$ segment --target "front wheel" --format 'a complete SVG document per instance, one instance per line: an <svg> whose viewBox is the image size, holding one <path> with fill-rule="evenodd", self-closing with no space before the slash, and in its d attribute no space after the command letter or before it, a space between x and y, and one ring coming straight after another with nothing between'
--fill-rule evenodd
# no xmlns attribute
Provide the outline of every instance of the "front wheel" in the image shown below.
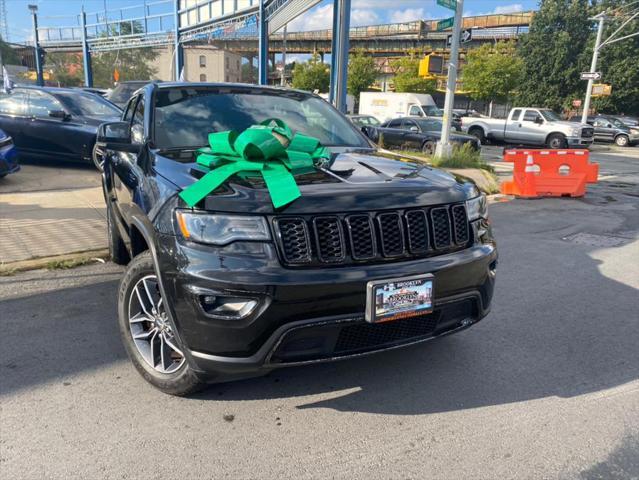
<svg viewBox="0 0 639 480"><path fill-rule="evenodd" d="M618 146L623 147L628 146L629 142L629 137L625 135L618 135L615 139L615 144Z"/></svg>
<svg viewBox="0 0 639 480"><path fill-rule="evenodd" d="M104 171L104 165L106 152L96 143L93 148L92 153L92 159L95 166L97 170L101 173Z"/></svg>
<svg viewBox="0 0 639 480"><path fill-rule="evenodd" d="M547 140L547 147L551 149L563 149L567 148L567 140L563 134L551 134Z"/></svg>
<svg viewBox="0 0 639 480"><path fill-rule="evenodd" d="M482 145L486 143L486 137L484 131L481 127L471 127L468 132L468 133L476 138L480 141Z"/></svg>
<svg viewBox="0 0 639 480"><path fill-rule="evenodd" d="M158 280L150 252L146 251L133 259L129 265L120 284L118 303L118 315L120 335L128 355L138 372L152 385L165 393L181 396L193 393L203 388L205 384L193 371L190 367L168 317L164 300L161 295Z"/></svg>
<svg viewBox="0 0 639 480"><path fill-rule="evenodd" d="M422 146L422 152L427 155L431 155L435 154L436 146L435 142L429 140L429 141L424 142Z"/></svg>

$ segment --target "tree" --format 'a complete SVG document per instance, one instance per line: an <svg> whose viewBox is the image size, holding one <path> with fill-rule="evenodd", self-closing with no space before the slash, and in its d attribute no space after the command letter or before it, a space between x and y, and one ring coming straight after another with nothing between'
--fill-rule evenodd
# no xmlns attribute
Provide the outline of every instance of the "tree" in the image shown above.
<svg viewBox="0 0 639 480"><path fill-rule="evenodd" d="M564 106L568 106L573 98L586 87L580 79L580 72L587 71L589 64L587 46L593 33L589 17L592 13L588 0L542 0L539 9L533 17L528 34L524 35L518 45L519 55L522 59L522 82L518 91L517 100L522 105L544 107L560 110Z"/></svg>
<svg viewBox="0 0 639 480"><path fill-rule="evenodd" d="M431 94L435 92L436 88L436 79L422 78L418 76L419 68L419 58L412 54L393 61L392 66L397 72L394 78L395 90L398 92L423 93Z"/></svg>
<svg viewBox="0 0 639 480"><path fill-rule="evenodd" d="M376 79L378 72L377 67L373 58L369 56L365 56L361 50L350 56L348 68L347 91L355 98L356 107L359 103L359 97L361 92L366 90Z"/></svg>
<svg viewBox="0 0 639 480"><path fill-rule="evenodd" d="M303 63L296 63L293 71L292 86L302 90L313 91L317 90L321 93L327 92L330 84L330 70L328 66L321 62L319 55L313 54L307 62Z"/></svg>
<svg viewBox="0 0 639 480"><path fill-rule="evenodd" d="M494 45L486 44L469 51L466 57L467 63L462 71L462 78L464 85L464 89L470 91L469 95L472 99L491 102L496 101L504 102L508 100L512 93L519 85L521 79L522 61L517 55L515 45L511 42L498 42Z"/></svg>
<svg viewBox="0 0 639 480"><path fill-rule="evenodd" d="M53 81L58 83L61 87L72 87L82 85L84 81L82 59L81 55L76 53L52 52L46 55L46 64L44 67L45 70L51 70L53 75Z"/></svg>
<svg viewBox="0 0 639 480"><path fill-rule="evenodd" d="M0 35L0 49L2 57L3 63L6 65L10 64L15 65L19 65L20 61L14 49L9 46Z"/></svg>
<svg viewBox="0 0 639 480"><path fill-rule="evenodd" d="M594 98L592 104L596 111L611 113L621 113L639 115L639 63L632 52L639 52L639 35L606 45L601 48L597 70L602 72L602 83L612 84L612 95L607 97ZM634 12L638 7L634 1L628 0L606 0L598 7L602 10L608 10L609 14L605 24L603 39L607 39L628 17L628 12ZM619 38L639 31L639 18L635 18L624 27L614 38ZM588 52L588 57L590 60L594 44L594 34L592 44ZM585 93L585 81L582 85L580 99Z"/></svg>
<svg viewBox="0 0 639 480"><path fill-rule="evenodd" d="M116 67L120 75L120 81L135 80L150 80L158 71L150 64L157 58L158 53L154 48L148 48L126 49L96 53L92 53L92 64L94 83L96 87L108 88L113 86L113 73ZM122 35L138 34L143 33L143 26L138 22L125 22L112 26L110 36L117 36L118 32Z"/></svg>

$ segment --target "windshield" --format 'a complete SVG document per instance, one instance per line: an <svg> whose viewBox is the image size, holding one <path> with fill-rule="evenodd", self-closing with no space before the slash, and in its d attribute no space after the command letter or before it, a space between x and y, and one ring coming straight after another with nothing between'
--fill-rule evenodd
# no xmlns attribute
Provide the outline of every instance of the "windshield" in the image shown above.
<svg viewBox="0 0 639 480"><path fill-rule="evenodd" d="M229 89L209 89L192 88L159 90L156 94L154 112L155 142L158 148L188 148L206 146L209 133L233 130L240 132L251 126L270 118L282 119L295 132L299 132L315 137L325 146L371 147L366 140L351 123L321 98L295 92L271 93L257 90L252 92Z"/></svg>
<svg viewBox="0 0 639 480"><path fill-rule="evenodd" d="M428 116L443 117L443 110L442 110L435 106L432 106L422 105L422 108L426 114Z"/></svg>
<svg viewBox="0 0 639 480"><path fill-rule="evenodd" d="M554 111L550 110L539 110L539 111L545 120L550 122L553 121L561 121L561 119Z"/></svg>
<svg viewBox="0 0 639 480"><path fill-rule="evenodd" d="M116 86L112 92L108 95L108 99L113 103L122 104L126 103L130 98L134 92L143 87L147 83L142 82L138 83L132 83L120 84Z"/></svg>
<svg viewBox="0 0 639 480"><path fill-rule="evenodd" d="M605 119L609 121L614 125L614 126L622 128L627 128L627 125L621 121L613 117L609 117Z"/></svg>
<svg viewBox="0 0 639 480"><path fill-rule="evenodd" d="M120 117L121 111L118 107L98 96L90 93L65 93L56 93L55 96L65 104L72 114L89 117Z"/></svg>

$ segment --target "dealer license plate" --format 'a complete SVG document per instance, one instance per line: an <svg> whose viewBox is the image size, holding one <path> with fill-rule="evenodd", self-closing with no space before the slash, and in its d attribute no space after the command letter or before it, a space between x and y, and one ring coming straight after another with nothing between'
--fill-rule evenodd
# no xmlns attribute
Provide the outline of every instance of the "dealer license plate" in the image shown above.
<svg viewBox="0 0 639 480"><path fill-rule="evenodd" d="M433 274L425 274L408 277L379 281L367 282L367 296L366 321L373 323L386 322L431 313L433 309Z"/></svg>

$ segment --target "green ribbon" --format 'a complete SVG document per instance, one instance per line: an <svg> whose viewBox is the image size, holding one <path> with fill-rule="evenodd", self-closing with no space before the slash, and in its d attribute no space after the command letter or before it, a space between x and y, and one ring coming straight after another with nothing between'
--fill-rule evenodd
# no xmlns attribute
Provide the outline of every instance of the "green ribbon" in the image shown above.
<svg viewBox="0 0 639 480"><path fill-rule="evenodd" d="M194 206L235 174L248 174L258 172L262 175L275 208L285 206L301 196L294 175L308 172L314 169L316 161L330 158L329 152L316 138L299 133L293 135L291 129L280 119L268 119L259 124L251 126L239 134L234 131L215 132L208 135L209 147L198 149L196 162L210 170L203 177L183 190L179 195L190 207Z"/></svg>

